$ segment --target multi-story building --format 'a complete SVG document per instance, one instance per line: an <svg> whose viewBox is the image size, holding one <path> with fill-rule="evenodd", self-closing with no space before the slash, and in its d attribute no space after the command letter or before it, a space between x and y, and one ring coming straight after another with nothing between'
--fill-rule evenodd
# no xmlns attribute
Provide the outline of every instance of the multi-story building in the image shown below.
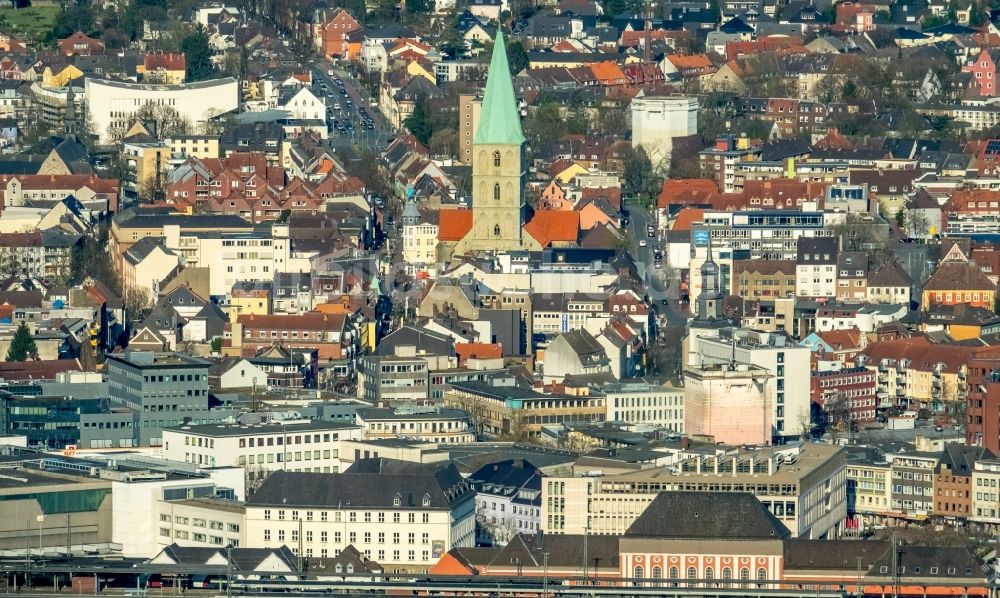
<svg viewBox="0 0 1000 598"><path fill-rule="evenodd" d="M246 547L245 530L245 508L243 502L207 497L189 498L185 496L169 500L161 499L154 502L154 514L158 522L157 539L161 547L176 543L180 546L220 547ZM174 494L168 490L165 494L169 495Z"/></svg>
<svg viewBox="0 0 1000 598"><path fill-rule="evenodd" d="M143 136L142 138L131 138L123 140L121 154L126 166L125 175L122 184L124 191L134 197L138 196L147 201L153 202L162 200L163 183L169 168L170 150L169 146L164 142Z"/></svg>
<svg viewBox="0 0 1000 598"><path fill-rule="evenodd" d="M197 134L176 135L164 140L170 149L172 159L182 161L190 157L199 159L216 158L220 157L220 139L219 135Z"/></svg>
<svg viewBox="0 0 1000 598"><path fill-rule="evenodd" d="M246 504L246 541L249 546L262 547L290 546L297 552L300 546L306 557L333 557L350 544L385 567L386 572L426 572L440 557L453 548L474 546L475 540L475 490L451 462L426 465L385 459L362 459L354 463L346 472L332 474L279 471L272 473Z"/></svg>
<svg viewBox="0 0 1000 598"><path fill-rule="evenodd" d="M875 419L877 411L876 384L876 376L874 372L864 367L848 367L842 369L811 372L811 402L823 409L831 423L842 421L869 421Z"/></svg>
<svg viewBox="0 0 1000 598"><path fill-rule="evenodd" d="M891 510L891 472L889 463L866 450L863 454L849 456L846 465L848 516L854 523L853 527L860 527L882 519Z"/></svg>
<svg viewBox="0 0 1000 598"><path fill-rule="evenodd" d="M767 381L762 391L769 414L769 422L774 438L793 438L799 436L810 423L809 378L805 373L810 371L810 352L808 348L791 341L786 334L731 328L715 329L715 336L690 337L688 364L700 363L721 365L751 366L765 370Z"/></svg>
<svg viewBox="0 0 1000 598"><path fill-rule="evenodd" d="M685 432L684 425L685 392L683 388L666 385L649 384L642 382L625 382L600 385L599 391L604 394L607 411L606 420L610 422L623 422L664 428L679 435Z"/></svg>
<svg viewBox="0 0 1000 598"><path fill-rule="evenodd" d="M533 334L552 334L587 328L595 335L605 326L610 318L608 311L609 295L597 296L580 293L552 293L538 292L532 294L530 298L532 313L531 323Z"/></svg>
<svg viewBox="0 0 1000 598"><path fill-rule="evenodd" d="M887 455L890 463L891 477L891 511L887 514L891 517L910 520L925 520L932 515L934 504L934 488L935 470L939 457L939 453L908 451L895 454Z"/></svg>
<svg viewBox="0 0 1000 598"><path fill-rule="evenodd" d="M476 529L477 545L505 545L518 534L533 535L540 531L541 489L542 473L527 461L520 459L487 464L468 477L476 490Z"/></svg>
<svg viewBox="0 0 1000 598"><path fill-rule="evenodd" d="M824 212L763 209L728 211L705 211L704 216L705 225L710 227L713 243L717 247L727 247L734 251L739 250L747 250L751 258L795 260L797 256L797 242L800 237L814 237L833 236L833 231L829 228L831 217Z"/></svg>
<svg viewBox="0 0 1000 598"><path fill-rule="evenodd" d="M216 232L182 232L181 226L169 226L165 228L165 245L182 257L186 266L207 268L209 272L209 293L214 296L226 296L237 282L271 282L274 276L275 260L271 231L259 231L240 233Z"/></svg>
<svg viewBox="0 0 1000 598"><path fill-rule="evenodd" d="M93 398L37 395L23 396L7 391L0 391L0 433L25 436L27 446L54 449L63 449L68 446L84 448L117 448L134 446L136 433L135 425L137 413L129 409L112 409L109 401L105 398Z"/></svg>
<svg viewBox="0 0 1000 598"><path fill-rule="evenodd" d="M767 444L773 437L773 408L764 391L771 373L757 366L701 363L684 367L684 429L687 434L708 437L719 443L742 445ZM740 417L733 417L738 412Z"/></svg>
<svg viewBox="0 0 1000 598"><path fill-rule="evenodd" d="M101 142L106 143L122 136L131 125L135 114L142 106L149 104L167 106L189 120L197 130L202 129L209 118L238 109L239 95L238 83L235 79L227 78L180 84L153 84L135 83L87 77L85 84L85 92L87 113Z"/></svg>
<svg viewBox="0 0 1000 598"><path fill-rule="evenodd" d="M933 515L951 521L967 519L975 513L973 502L973 473L976 462L983 458L990 458L994 456L981 447L963 445L956 443L945 444L944 450L935 468Z"/></svg>
<svg viewBox="0 0 1000 598"><path fill-rule="evenodd" d="M797 242L796 277L796 296L815 298L836 297L837 290L838 239L829 237L819 237L815 238L800 238Z"/></svg>
<svg viewBox="0 0 1000 598"><path fill-rule="evenodd" d="M974 522L986 525L992 530L1000 529L1000 459L992 458L976 460L972 472L971 495L972 505L969 519Z"/></svg>
<svg viewBox="0 0 1000 598"><path fill-rule="evenodd" d="M752 259L748 260L733 260L733 279L732 284L733 294L741 298L749 300L772 300L777 297L795 296L796 284L796 263L791 260L775 260Z"/></svg>
<svg viewBox="0 0 1000 598"><path fill-rule="evenodd" d="M422 272L433 277L436 273L437 253L438 225L421 215L414 200L410 199L407 203L402 216L403 225L402 244L403 258L406 263L408 273L415 276Z"/></svg>
<svg viewBox="0 0 1000 598"><path fill-rule="evenodd" d="M471 165L473 152L472 144L478 124L482 107L482 97L470 94L462 94L459 100L459 129L458 133L459 157L464 164Z"/></svg>
<svg viewBox="0 0 1000 598"><path fill-rule="evenodd" d="M512 378L493 380L489 382L453 382L451 390L445 393L443 399L446 405L460 409L470 414L479 435L517 439L536 438L540 437L542 425L567 422L603 422L606 416L605 396L591 395L587 388L574 389L574 394L546 394L527 388L515 385Z"/></svg>
<svg viewBox="0 0 1000 598"><path fill-rule="evenodd" d="M65 126L67 114L70 113L68 107L71 102L74 106L72 114L80 115L84 113L86 99L84 88L69 85L58 87L47 86L39 82L34 82L31 87L34 111L37 119L48 127L58 130Z"/></svg>
<svg viewBox="0 0 1000 598"><path fill-rule="evenodd" d="M837 537L847 513L845 461L844 449L834 446L807 444L795 448L719 449L716 454L684 456L670 468L654 467L631 473L602 475L600 471L588 470L585 475L563 476L547 476L542 481L542 528L545 533L570 534L618 535L623 534L659 493L676 491L721 492L748 492L754 494L795 536L809 538Z"/></svg>
<svg viewBox="0 0 1000 598"><path fill-rule="evenodd" d="M106 179L86 174L67 174L45 175L31 174L33 175L0 175L0 199L4 207L36 206L52 206L72 195L81 204L87 208L100 212L106 211L117 212L119 196L119 181L115 179Z"/></svg>
<svg viewBox="0 0 1000 598"><path fill-rule="evenodd" d="M736 193L742 186L742 180L737 174L739 164L747 162L755 162L760 160L762 153L762 148L757 144L752 144L750 139L746 137L736 137L729 135L717 140L714 146L705 149L699 152L699 161L702 175L715 180L724 193Z"/></svg>
<svg viewBox="0 0 1000 598"><path fill-rule="evenodd" d="M43 280L49 280L56 284L67 280L71 273L71 261L73 250L81 238L56 228L42 231L18 233L0 233L0 270L4 275Z"/></svg>
<svg viewBox="0 0 1000 598"><path fill-rule="evenodd" d="M357 425L311 420L279 421L247 425L240 424L186 425L163 432L163 455L171 460L210 467L223 465L245 467L249 472L296 471L334 473L339 471L339 440L362 438L361 428Z"/></svg>
<svg viewBox="0 0 1000 598"><path fill-rule="evenodd" d="M974 347L950 344L933 344L914 339L900 339L868 344L861 357L866 368L876 371L878 408L885 409L895 405L902 407L917 406L936 412L950 410L966 401L970 387L966 382L969 362L978 357L992 357L996 351L988 347Z"/></svg>
<svg viewBox="0 0 1000 598"><path fill-rule="evenodd" d="M359 362L358 379L358 397L372 403L387 401L422 401L428 399L428 375L429 367L428 360L422 357L403 357L372 355L364 355Z"/></svg>
<svg viewBox="0 0 1000 598"><path fill-rule="evenodd" d="M268 349L279 341L285 348L316 350L319 358L323 360L346 361L352 360L355 353L357 340L355 331L347 326L347 316L342 313L330 313L308 312L303 314L294 315L280 314L261 316L251 314L237 317L237 322L231 325L231 334L227 333L230 347L234 354L252 357L262 349Z"/></svg>
<svg viewBox="0 0 1000 598"><path fill-rule="evenodd" d="M420 408L370 408L364 407L357 410L357 423L361 427L364 439L370 440L403 438L413 440L443 444L464 443L472 443L476 441L476 437L471 419L468 414L460 410L436 407Z"/></svg>
<svg viewBox="0 0 1000 598"><path fill-rule="evenodd" d="M690 136L697 133L697 117L699 104L697 98L674 94L666 95L649 94L642 91L631 101L632 141L634 146L643 147L653 163L654 169L666 169L670 162L673 138Z"/></svg>
<svg viewBox="0 0 1000 598"><path fill-rule="evenodd" d="M966 372L960 372L958 378L960 390L967 391L965 423L966 443L970 445L982 446L994 454L1000 453L1000 369L998 369L995 355L990 354L975 357L969 360Z"/></svg>
<svg viewBox="0 0 1000 598"><path fill-rule="evenodd" d="M169 213L127 210L116 213L112 221L110 235L110 250L115 259L114 263L117 269L121 269L122 256L134 244L147 237L165 237L167 231L174 227L179 229L178 237L201 233L209 234L228 233L249 233L254 229L250 223L234 215L198 214L191 215L173 212ZM171 250L180 251L179 242Z"/></svg>
<svg viewBox="0 0 1000 598"><path fill-rule="evenodd" d="M109 393L112 402L130 409L136 413L135 443L144 446L161 445L163 429L190 423L200 424L219 423L234 413L224 406L214 408L210 406L208 388L208 361L185 355L130 350L121 355L109 355L106 364Z"/></svg>

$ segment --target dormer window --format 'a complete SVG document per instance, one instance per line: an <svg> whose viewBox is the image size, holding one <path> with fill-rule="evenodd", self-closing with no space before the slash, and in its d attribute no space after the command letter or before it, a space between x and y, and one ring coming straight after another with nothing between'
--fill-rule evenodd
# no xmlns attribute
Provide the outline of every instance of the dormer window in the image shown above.
<svg viewBox="0 0 1000 598"><path fill-rule="evenodd" d="M394 507L400 507L401 505L401 496L398 492L394 497L393 502Z"/></svg>
<svg viewBox="0 0 1000 598"><path fill-rule="evenodd" d="M431 503L431 498L429 494L425 493L422 500L422 506L425 507L429 507Z"/></svg>

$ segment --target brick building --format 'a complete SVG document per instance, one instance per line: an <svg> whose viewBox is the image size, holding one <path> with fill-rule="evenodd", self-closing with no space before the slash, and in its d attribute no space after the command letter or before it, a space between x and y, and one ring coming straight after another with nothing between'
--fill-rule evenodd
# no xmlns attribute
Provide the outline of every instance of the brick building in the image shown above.
<svg viewBox="0 0 1000 598"><path fill-rule="evenodd" d="M810 395L812 404L824 411L827 417L839 421L862 421L873 420L876 415L876 380L874 372L864 367L851 367L842 369L829 371L815 371L811 373L810 386Z"/></svg>

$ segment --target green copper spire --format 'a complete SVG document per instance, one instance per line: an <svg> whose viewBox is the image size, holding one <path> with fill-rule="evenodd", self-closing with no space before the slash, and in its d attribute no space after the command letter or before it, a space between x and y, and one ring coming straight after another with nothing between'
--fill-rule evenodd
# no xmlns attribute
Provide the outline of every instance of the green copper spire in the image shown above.
<svg viewBox="0 0 1000 598"><path fill-rule="evenodd" d="M525 140L522 132L519 113L509 68L506 49L502 33L498 27L489 70L487 84L474 143L479 144L501 144L522 145Z"/></svg>

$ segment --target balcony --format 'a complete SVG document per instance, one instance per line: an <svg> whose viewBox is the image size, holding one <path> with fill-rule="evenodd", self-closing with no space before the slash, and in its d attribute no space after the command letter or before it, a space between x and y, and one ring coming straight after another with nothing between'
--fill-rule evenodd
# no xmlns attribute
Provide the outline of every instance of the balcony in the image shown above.
<svg viewBox="0 0 1000 598"><path fill-rule="evenodd" d="M878 381L880 384L884 384L888 382L888 375L880 372L878 376Z"/></svg>
<svg viewBox="0 0 1000 598"><path fill-rule="evenodd" d="M899 387L897 387L895 391L896 396L899 397L904 397L906 396L906 392L905 388Z"/></svg>
<svg viewBox="0 0 1000 598"><path fill-rule="evenodd" d="M939 377L935 377L932 381L932 388L935 389L940 390L941 386L941 380Z"/></svg>

